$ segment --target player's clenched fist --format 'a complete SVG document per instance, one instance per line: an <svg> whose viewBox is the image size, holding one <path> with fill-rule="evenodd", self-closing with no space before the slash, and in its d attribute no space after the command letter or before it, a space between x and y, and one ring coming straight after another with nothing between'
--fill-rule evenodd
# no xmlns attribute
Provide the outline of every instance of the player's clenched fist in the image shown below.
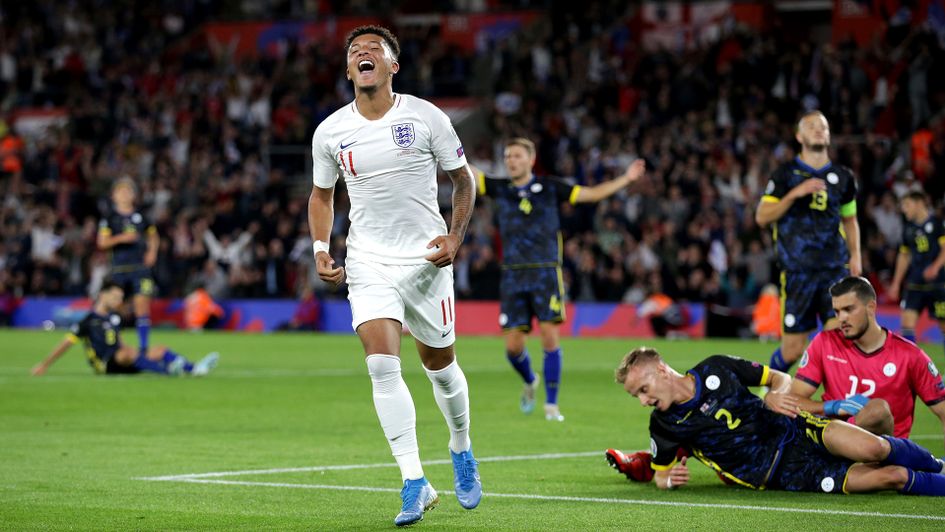
<svg viewBox="0 0 945 532"><path fill-rule="evenodd" d="M790 191L789 194L796 198L807 196L815 192L826 190L826 183L823 179L817 178L809 178L799 184Z"/></svg>
<svg viewBox="0 0 945 532"><path fill-rule="evenodd" d="M459 239L453 235L441 235L432 240L427 246L428 249L435 250L424 258L440 268L452 264L460 245Z"/></svg>
<svg viewBox="0 0 945 532"><path fill-rule="evenodd" d="M344 282L345 278L345 271L343 267L334 267L335 262L328 253L321 251L315 255L316 271L320 279L335 286L337 286Z"/></svg>

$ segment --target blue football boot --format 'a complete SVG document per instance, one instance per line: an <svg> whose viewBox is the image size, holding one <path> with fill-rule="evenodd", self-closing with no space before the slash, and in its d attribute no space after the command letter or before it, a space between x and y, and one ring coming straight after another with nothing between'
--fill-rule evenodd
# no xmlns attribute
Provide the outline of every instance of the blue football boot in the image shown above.
<svg viewBox="0 0 945 532"><path fill-rule="evenodd" d="M401 492L401 497L403 502L401 511L395 518L394 523L398 526L405 526L422 520L424 512L434 508L439 502L439 498L437 493L424 476L419 479L404 481L404 486Z"/></svg>
<svg viewBox="0 0 945 532"><path fill-rule="evenodd" d="M457 498L463 508L468 509L476 508L480 502L482 495L482 486L478 471L478 464L473 455L471 447L466 451L459 453L450 452L453 464L455 492Z"/></svg>

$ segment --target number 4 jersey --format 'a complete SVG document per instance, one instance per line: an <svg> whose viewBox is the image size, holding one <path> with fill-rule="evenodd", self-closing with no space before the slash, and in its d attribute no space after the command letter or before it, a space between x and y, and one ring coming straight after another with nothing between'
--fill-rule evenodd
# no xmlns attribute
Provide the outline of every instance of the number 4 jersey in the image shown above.
<svg viewBox="0 0 945 532"><path fill-rule="evenodd" d="M796 378L808 383L815 387L824 386L823 401L842 399L855 394L861 394L871 398L882 398L888 402L895 421L894 436L902 438L908 438L913 422L916 395L930 406L945 400L945 384L932 360L915 344L888 330L884 346L872 353L865 353L852 341L845 338L838 329L819 333L810 344L802 357Z"/></svg>

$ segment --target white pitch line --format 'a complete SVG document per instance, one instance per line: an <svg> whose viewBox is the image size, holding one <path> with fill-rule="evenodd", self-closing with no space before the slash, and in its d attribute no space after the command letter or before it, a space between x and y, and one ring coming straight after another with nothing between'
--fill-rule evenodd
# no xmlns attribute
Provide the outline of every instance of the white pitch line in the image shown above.
<svg viewBox="0 0 945 532"><path fill-rule="evenodd" d="M483 492L484 497L564 502L581 502L671 507L758 511L841 516L945 521L945 516L907 514L802 508L686 502L591 497L553 496L533 494ZM361 486L279 483L188 478L181 478L177 481L192 483L289 488L298 489L324 489L328 490L397 493L399 489ZM452 491L440 491L439 494L452 494Z"/></svg>
<svg viewBox="0 0 945 532"><path fill-rule="evenodd" d="M397 467L396 462L385 462L385 463L318 466L287 468L199 473L137 478L137 480L160 481L176 481L233 476L307 472L333 471L389 467ZM552 459L585 457L603 455L604 451L590 451L586 452L564 453L553 453L529 455L487 457L478 459L479 462L495 462ZM423 465L439 465L452 464L451 460L436 460L424 461Z"/></svg>

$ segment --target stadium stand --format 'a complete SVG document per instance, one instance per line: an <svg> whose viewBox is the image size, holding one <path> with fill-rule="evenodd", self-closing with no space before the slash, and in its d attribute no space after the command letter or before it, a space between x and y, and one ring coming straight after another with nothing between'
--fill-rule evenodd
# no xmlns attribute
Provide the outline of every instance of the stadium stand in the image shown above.
<svg viewBox="0 0 945 532"><path fill-rule="evenodd" d="M894 197L912 188L924 187L940 214L945 186L945 124L939 111L945 92L943 39L919 12L865 44L842 38L822 45L806 41L788 25L760 27L724 17L713 38L678 46L647 46L646 14L617 2L593 2L583 10L545 10L549 2L454 1L456 11L529 10L528 24L465 47L446 44L435 27L416 24L424 3L389 1L391 17L379 20L398 29L410 74L395 80L395 89L429 98L460 97L476 101L484 127L464 139L470 159L482 168L501 169L503 140L515 136L533 137L539 145L538 171L592 184L608 178L638 155L648 159L648 182L599 206L569 208L565 212L564 272L572 301L644 302L657 274L663 291L675 301L706 302L721 308L749 306L776 276L769 234L755 226L752 213L772 168L794 154L793 125L800 111L820 107L832 122L835 159L859 175L864 270L879 289L892 274L901 223ZM314 278L305 210L307 194L306 150L316 124L350 98L336 50L315 40L283 39L260 54L242 55L206 27L238 18L361 16L376 12L365 2L248 3L182 2L177 8L127 10L109 3L37 1L17 6L3 18L0 45L0 194L0 295L79 295L93 291L104 275L105 259L93 244L110 182L124 175L134 176L162 238L155 278L162 297L180 297L200 283L216 297L294 297ZM501 251L488 202L480 202L456 267L458 295L468 299L494 299ZM343 259L345 224L335 223L334 252ZM315 284L320 299L344 297ZM343 221L346 203L342 189L335 210Z"/></svg>

